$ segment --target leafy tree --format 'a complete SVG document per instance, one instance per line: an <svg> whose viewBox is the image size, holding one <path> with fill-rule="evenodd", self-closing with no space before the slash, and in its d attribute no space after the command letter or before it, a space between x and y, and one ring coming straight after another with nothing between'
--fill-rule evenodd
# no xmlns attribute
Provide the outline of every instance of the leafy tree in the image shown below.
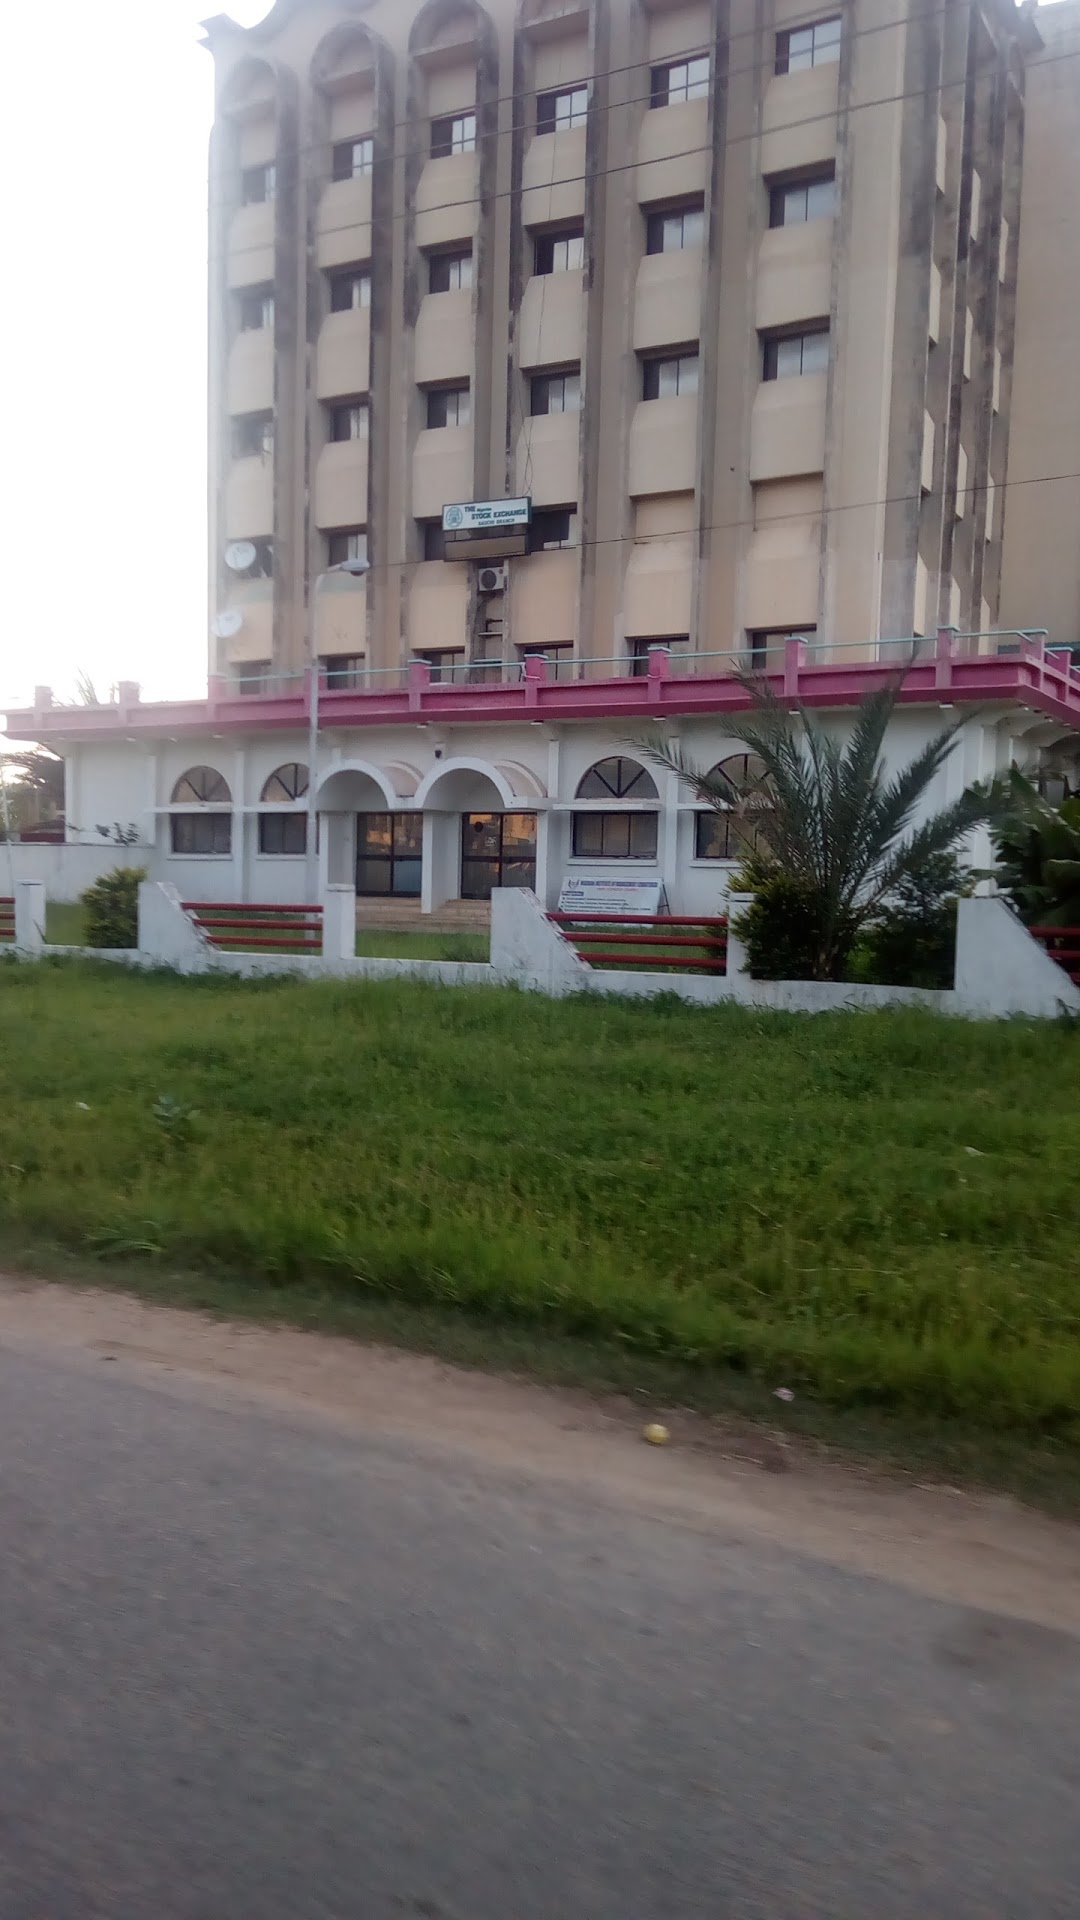
<svg viewBox="0 0 1080 1920"><path fill-rule="evenodd" d="M38 747L0 756L0 781L4 782L6 807L0 810L0 838L3 834L5 818L9 818L13 834L47 823L61 816L64 806L64 766L62 760Z"/></svg>
<svg viewBox="0 0 1080 1920"><path fill-rule="evenodd" d="M1001 810L992 830L997 863L993 875L1026 924L1080 927L1080 795L1069 798L1055 809L1020 771L1014 770L996 788Z"/></svg>
<svg viewBox="0 0 1080 1920"><path fill-rule="evenodd" d="M904 681L903 670L860 701L844 746L830 737L803 703L780 702L762 679L746 678L752 709L732 722L732 729L765 770L757 793L739 794L723 776L699 768L681 749L652 741L639 743L652 762L675 771L700 799L725 812L753 807L754 854L748 876L754 893L767 890L778 877L798 889L802 924L811 926L801 977L842 980L858 934L909 876L925 871L934 856L952 852L974 828L992 818L999 802L991 790L969 788L956 800L913 828L913 816L952 751L961 722L941 730L903 769L889 777L881 753Z"/></svg>

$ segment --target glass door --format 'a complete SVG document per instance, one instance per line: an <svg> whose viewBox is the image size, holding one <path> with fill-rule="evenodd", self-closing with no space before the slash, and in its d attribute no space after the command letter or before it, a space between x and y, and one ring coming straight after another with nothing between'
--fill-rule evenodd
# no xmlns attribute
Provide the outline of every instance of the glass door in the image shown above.
<svg viewBox="0 0 1080 1920"><path fill-rule="evenodd" d="M486 899L498 887L534 888L536 875L536 815L532 813L469 813L462 816L461 897L468 899Z"/></svg>
<svg viewBox="0 0 1080 1920"><path fill-rule="evenodd" d="M422 854L422 813L361 813L357 817L357 843L356 888L358 894L370 896L391 895L402 897L419 897L421 893Z"/></svg>

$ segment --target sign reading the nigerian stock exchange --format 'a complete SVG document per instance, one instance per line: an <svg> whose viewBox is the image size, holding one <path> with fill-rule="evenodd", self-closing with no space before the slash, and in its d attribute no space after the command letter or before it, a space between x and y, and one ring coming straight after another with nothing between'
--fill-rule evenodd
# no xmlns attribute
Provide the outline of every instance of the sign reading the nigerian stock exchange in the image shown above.
<svg viewBox="0 0 1080 1920"><path fill-rule="evenodd" d="M662 912L666 904L663 882L658 879L641 879L582 875L577 875L564 879L559 895L558 912L583 912L613 914L656 914Z"/></svg>
<svg viewBox="0 0 1080 1920"><path fill-rule="evenodd" d="M527 527L531 519L531 497L444 505L442 523L444 532L461 534Z"/></svg>

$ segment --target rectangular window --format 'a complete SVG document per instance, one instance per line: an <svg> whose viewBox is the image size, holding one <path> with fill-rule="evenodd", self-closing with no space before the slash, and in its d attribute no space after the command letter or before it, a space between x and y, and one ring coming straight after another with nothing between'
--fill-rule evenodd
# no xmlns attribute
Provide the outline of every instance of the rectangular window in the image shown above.
<svg viewBox="0 0 1080 1920"><path fill-rule="evenodd" d="M442 523L438 520L429 520L421 523L421 532L423 555L424 561L442 561L445 557L445 538Z"/></svg>
<svg viewBox="0 0 1080 1920"><path fill-rule="evenodd" d="M232 814L227 812L220 813L176 814L170 816L171 838L171 852L178 855L229 855L231 851Z"/></svg>
<svg viewBox="0 0 1080 1920"><path fill-rule="evenodd" d="M829 355L829 331L827 325L795 334L766 337L764 341L763 378L769 380L827 371Z"/></svg>
<svg viewBox="0 0 1080 1920"><path fill-rule="evenodd" d="M476 144L476 116L474 111L435 119L431 122L431 156L435 158L474 152Z"/></svg>
<svg viewBox="0 0 1080 1920"><path fill-rule="evenodd" d="M274 199L276 187L276 170L273 162L244 169L242 175L242 201L244 205L250 205L268 203Z"/></svg>
<svg viewBox="0 0 1080 1920"><path fill-rule="evenodd" d="M427 650L414 654L413 658L428 664L432 682L449 682L454 680L456 669L462 665L464 660L463 650L438 649L440 650Z"/></svg>
<svg viewBox="0 0 1080 1920"><path fill-rule="evenodd" d="M794 638L813 639L817 630L815 624L797 628L747 631L747 662L754 671L777 672L782 668L786 643Z"/></svg>
<svg viewBox="0 0 1080 1920"><path fill-rule="evenodd" d="M589 97L587 85L543 93L537 95L537 133L542 135L585 125L587 121Z"/></svg>
<svg viewBox="0 0 1080 1920"><path fill-rule="evenodd" d="M770 189L770 227L777 228L801 224L815 219L832 217L835 213L836 189L834 174L831 170L806 177L798 181L775 184Z"/></svg>
<svg viewBox="0 0 1080 1920"><path fill-rule="evenodd" d="M254 557L249 566L229 569L231 578L248 579L268 579L273 577L273 544L268 537L245 542L230 543L235 546L251 546L254 550ZM226 553L230 552L227 546Z"/></svg>
<svg viewBox="0 0 1080 1920"><path fill-rule="evenodd" d="M840 56L841 22L840 17L830 17L817 22L777 33L775 73L783 74L838 61Z"/></svg>
<svg viewBox="0 0 1080 1920"><path fill-rule="evenodd" d="M752 821L732 810L728 811L710 809L698 813L695 818L695 842L694 857L699 860L734 861L745 859L759 850L759 834Z"/></svg>
<svg viewBox="0 0 1080 1920"><path fill-rule="evenodd" d="M332 655L320 657L320 670L327 690L340 690L355 689L362 686L366 662L364 655Z"/></svg>
<svg viewBox="0 0 1080 1920"><path fill-rule="evenodd" d="M581 269L584 264L584 240L583 227L579 224L536 235L534 246L534 271L538 275Z"/></svg>
<svg viewBox="0 0 1080 1920"><path fill-rule="evenodd" d="M356 889L358 894L373 896L419 897L421 889L423 815L416 813L379 813L361 813L357 818L357 852Z"/></svg>
<svg viewBox="0 0 1080 1920"><path fill-rule="evenodd" d="M275 855L302 855L306 854L307 834L306 814L273 813L260 813L258 831L260 854Z"/></svg>
<svg viewBox="0 0 1080 1920"><path fill-rule="evenodd" d="M240 326L242 331L272 329L274 324L274 293L270 288L245 289L239 296L240 310Z"/></svg>
<svg viewBox="0 0 1080 1920"><path fill-rule="evenodd" d="M333 148L332 165L332 175L335 182L368 176L373 172L374 150L372 137L365 137L336 143Z"/></svg>
<svg viewBox="0 0 1080 1920"><path fill-rule="evenodd" d="M688 635L660 637L635 637L628 639L627 644L630 677L646 677L648 673L650 656L654 650L661 649L667 652L688 646Z"/></svg>
<svg viewBox="0 0 1080 1920"><path fill-rule="evenodd" d="M578 524L576 507L538 509L533 512L529 532L529 551L547 551L568 549L577 545Z"/></svg>
<svg viewBox="0 0 1080 1920"><path fill-rule="evenodd" d="M534 416L559 413L575 413L580 411L581 401L580 372L577 368L560 372L537 375L531 380L530 395L530 413Z"/></svg>
<svg viewBox="0 0 1080 1920"><path fill-rule="evenodd" d="M572 853L575 858L601 859L654 859L657 853L658 835L658 815L654 812L598 811L572 814Z"/></svg>
<svg viewBox="0 0 1080 1920"><path fill-rule="evenodd" d="M433 253L429 259L429 291L433 293L471 289L473 282L473 259L471 247L452 251Z"/></svg>
<svg viewBox="0 0 1080 1920"><path fill-rule="evenodd" d="M427 395L427 428L438 428L469 425L471 418L471 397L469 385L431 389Z"/></svg>
<svg viewBox="0 0 1080 1920"><path fill-rule="evenodd" d="M650 106L656 108L709 96L710 62L708 55L700 55L674 63L652 67L651 73Z"/></svg>
<svg viewBox="0 0 1080 1920"><path fill-rule="evenodd" d="M462 821L461 894L463 898L489 898L494 888L534 887L536 876L536 815L532 813L496 813L492 814L464 814Z"/></svg>
<svg viewBox="0 0 1080 1920"><path fill-rule="evenodd" d="M274 418L272 413L262 412L232 417L232 451L235 458L272 455L274 444Z"/></svg>
<svg viewBox="0 0 1080 1920"><path fill-rule="evenodd" d="M651 255L702 247L704 238L704 212L700 201L683 207L655 211L647 215L647 252Z"/></svg>
<svg viewBox="0 0 1080 1920"><path fill-rule="evenodd" d="M366 529L360 528L334 530L327 535L327 561L330 566L342 565L351 561L368 558L368 537Z"/></svg>
<svg viewBox="0 0 1080 1920"><path fill-rule="evenodd" d="M366 437L368 430L368 407L365 401L350 401L334 404L330 409L330 439L335 442L352 441Z"/></svg>
<svg viewBox="0 0 1080 1920"><path fill-rule="evenodd" d="M330 306L332 312L339 312L369 308L371 301L371 276L368 268L349 268L330 275Z"/></svg>
<svg viewBox="0 0 1080 1920"><path fill-rule="evenodd" d="M678 356L647 359L643 365L643 396L646 401L677 395L696 394L698 390L699 358L696 350Z"/></svg>
<svg viewBox="0 0 1080 1920"><path fill-rule="evenodd" d="M270 678L271 664L269 659L239 663L236 669L236 689L239 694L246 696L256 696L265 692Z"/></svg>

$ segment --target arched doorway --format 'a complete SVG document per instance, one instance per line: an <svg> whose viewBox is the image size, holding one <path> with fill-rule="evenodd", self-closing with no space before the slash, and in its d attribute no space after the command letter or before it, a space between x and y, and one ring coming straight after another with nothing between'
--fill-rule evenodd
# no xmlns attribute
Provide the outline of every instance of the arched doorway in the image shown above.
<svg viewBox="0 0 1080 1920"><path fill-rule="evenodd" d="M486 900L497 887L536 887L538 818L536 808L517 792L504 770L482 761L455 760L433 770L419 787L416 798L428 818L432 906L453 898Z"/></svg>

